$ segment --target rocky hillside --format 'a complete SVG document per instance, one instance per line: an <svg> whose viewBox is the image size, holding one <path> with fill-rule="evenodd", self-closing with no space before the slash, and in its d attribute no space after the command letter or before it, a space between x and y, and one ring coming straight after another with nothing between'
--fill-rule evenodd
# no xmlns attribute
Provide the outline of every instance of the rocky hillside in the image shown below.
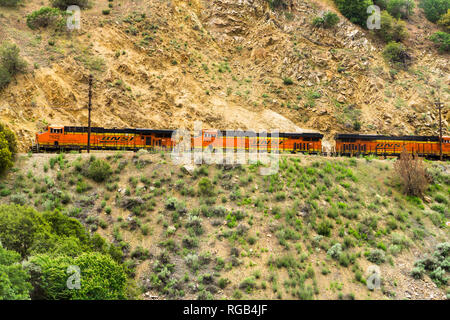
<svg viewBox="0 0 450 320"><path fill-rule="evenodd" d="M109 127L192 128L194 120L202 120L209 128L276 129L289 131L320 130L329 138L336 132L356 132L388 134L436 134L436 111L433 107L432 87L441 86L441 100L448 100L449 65L447 55L439 53L427 37L438 29L426 20L419 8L406 24L410 37L405 41L413 60L407 70L393 70L382 58L383 43L370 32L352 24L340 15L340 23L333 29L313 28L312 19L328 10L338 12L329 1L292 1L292 6L287 10L271 9L265 0L182 0L93 1L92 8L81 11L81 31L55 32L49 28L32 30L26 25L26 16L47 3L31 0L16 8L0 8L0 42L6 40L17 44L28 63L28 73L17 75L11 84L0 92L0 120L9 124L19 137L21 150L25 150L31 143L35 132L47 124L83 125L87 124L87 80L90 73L95 76L93 125ZM450 113L445 113L444 125L447 130ZM107 15L108 4L113 4Z"/></svg>

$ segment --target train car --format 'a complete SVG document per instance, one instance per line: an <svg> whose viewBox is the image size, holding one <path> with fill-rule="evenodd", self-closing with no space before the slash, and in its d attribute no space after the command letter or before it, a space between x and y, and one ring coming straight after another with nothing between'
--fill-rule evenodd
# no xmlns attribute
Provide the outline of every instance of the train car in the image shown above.
<svg viewBox="0 0 450 320"><path fill-rule="evenodd" d="M153 149L157 148L164 149L171 149L173 146L171 137L173 130L132 129L133 128L115 129L108 129L100 127L91 127L90 148L93 150L137 150L142 148L149 149ZM36 152L45 151L72 150L77 150L79 151L87 149L88 131L88 127L62 126L48 126L44 132L36 133L36 143L31 149Z"/></svg>
<svg viewBox="0 0 450 320"><path fill-rule="evenodd" d="M214 150L218 149L231 150L238 152L256 152L262 150L272 151L272 144L277 145L279 152L290 152L295 153L300 152L314 154L318 154L322 152L322 142L323 135L318 133L280 133L276 135L269 132L237 131L207 130L202 130L201 132L195 133L192 139L192 145L194 149L207 149Z"/></svg>
<svg viewBox="0 0 450 320"><path fill-rule="evenodd" d="M395 156L399 156L404 147L407 152L421 157L430 158L439 158L440 152L439 136L394 136L372 135L342 134L335 135L336 151L337 154L348 156L357 155ZM442 143L443 157L450 158L450 137L444 135Z"/></svg>

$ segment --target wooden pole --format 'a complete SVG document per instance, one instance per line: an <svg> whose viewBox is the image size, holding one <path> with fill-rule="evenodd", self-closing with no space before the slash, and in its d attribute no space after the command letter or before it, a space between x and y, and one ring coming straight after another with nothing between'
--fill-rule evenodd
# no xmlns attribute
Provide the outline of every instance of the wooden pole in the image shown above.
<svg viewBox="0 0 450 320"><path fill-rule="evenodd" d="M92 86L93 78L92 73L89 77L89 93L88 112L88 130L87 149L87 153L90 153L90 144L91 126L91 116L92 98Z"/></svg>
<svg viewBox="0 0 450 320"><path fill-rule="evenodd" d="M442 104L440 101L440 97L439 97L437 102L436 103L437 108L438 106L439 114L439 135L440 153L440 161L444 160L443 159L442 142L442 114L441 110L442 108Z"/></svg>

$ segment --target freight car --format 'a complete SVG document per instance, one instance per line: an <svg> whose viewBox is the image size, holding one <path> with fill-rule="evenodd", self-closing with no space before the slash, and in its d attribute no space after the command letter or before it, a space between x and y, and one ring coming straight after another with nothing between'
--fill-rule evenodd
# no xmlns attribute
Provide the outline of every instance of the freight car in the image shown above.
<svg viewBox="0 0 450 320"><path fill-rule="evenodd" d="M404 148L409 153L423 157L433 159L439 158L440 154L440 144L438 136L395 136L373 135L343 134L335 134L336 154L347 156L362 155L389 156L399 156ZM442 150L444 158L450 158L450 137L444 136L442 140Z"/></svg>

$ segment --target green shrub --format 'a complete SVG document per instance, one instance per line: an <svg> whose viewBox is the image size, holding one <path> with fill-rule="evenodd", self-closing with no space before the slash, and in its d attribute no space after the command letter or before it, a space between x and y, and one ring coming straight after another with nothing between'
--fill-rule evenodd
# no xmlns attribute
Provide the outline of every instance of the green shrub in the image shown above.
<svg viewBox="0 0 450 320"><path fill-rule="evenodd" d="M283 79L283 83L286 85L292 85L294 83L292 79L290 78L286 78L288 77L284 78Z"/></svg>
<svg viewBox="0 0 450 320"><path fill-rule="evenodd" d="M338 15L330 11L328 11L322 16L324 17L316 17L313 21L313 25L319 27L327 28L331 28L338 24L340 20L338 16Z"/></svg>
<svg viewBox="0 0 450 320"><path fill-rule="evenodd" d="M389 42L386 46L383 52L383 56L385 60L395 65L396 66L406 66L408 59L409 61L409 56L404 45L400 43L393 42Z"/></svg>
<svg viewBox="0 0 450 320"><path fill-rule="evenodd" d="M446 52L450 51L450 33L439 31L435 33L430 37L430 40L434 42L435 44L439 46L439 51L442 52Z"/></svg>
<svg viewBox="0 0 450 320"><path fill-rule="evenodd" d="M446 30L444 31L450 32L450 9L448 9L447 13L441 16L440 21L439 19L438 24L444 28Z"/></svg>
<svg viewBox="0 0 450 320"><path fill-rule="evenodd" d="M20 49L14 44L7 42L3 42L0 48L0 89L6 87L9 83L12 77L17 73L25 71L27 63L19 56Z"/></svg>
<svg viewBox="0 0 450 320"><path fill-rule="evenodd" d="M27 24L30 29L44 28L51 27L57 29L61 29L65 26L65 21L62 17L66 14L57 8L43 7L38 10L33 12L27 16Z"/></svg>
<svg viewBox="0 0 450 320"><path fill-rule="evenodd" d="M10 83L11 79L11 75L8 71L7 69L0 65L0 90L7 86Z"/></svg>
<svg viewBox="0 0 450 320"><path fill-rule="evenodd" d="M21 264L21 256L17 252L4 249L0 242L0 272L1 276L0 281L0 300L30 300L29 291L33 288L29 282L30 276L23 268Z"/></svg>
<svg viewBox="0 0 450 320"><path fill-rule="evenodd" d="M393 18L387 11L381 11L381 28L376 30L375 29L375 33L382 39L386 42L396 41L397 42L404 40L407 36L406 23L398 19Z"/></svg>
<svg viewBox="0 0 450 320"><path fill-rule="evenodd" d="M126 291L127 279L124 268L115 262L111 257L96 252L94 253L82 253L79 257L59 256L55 257L49 254L40 254L32 257L26 264L26 268L31 271L31 281L35 289L32 297L33 299L58 300L74 299L77 300L105 300L126 299ZM76 290L69 289L67 285L69 266L77 266L81 272L80 279L80 288Z"/></svg>
<svg viewBox="0 0 450 320"><path fill-rule="evenodd" d="M52 7L58 8L62 10L66 10L68 7L72 5L76 5L80 7L81 8L87 8L89 3L89 0L50 0L50 5L51 3Z"/></svg>
<svg viewBox="0 0 450 320"><path fill-rule="evenodd" d="M12 7L17 6L20 1L21 0L0 0L0 6L8 7Z"/></svg>
<svg viewBox="0 0 450 320"><path fill-rule="evenodd" d="M409 17L412 13L415 6L415 4L413 0L389 0L387 4L387 10L392 16L397 18L397 19L401 18L405 19Z"/></svg>
<svg viewBox="0 0 450 320"><path fill-rule="evenodd" d="M109 163L104 160L101 160L97 159L95 160L90 162L87 172L88 177L92 179L97 182L102 182L104 181L111 175L112 171L110 166Z"/></svg>
<svg viewBox="0 0 450 320"><path fill-rule="evenodd" d="M369 16L367 12L367 8L373 4L372 0L334 0L340 12L352 22L361 26L366 27L366 23Z"/></svg>
<svg viewBox="0 0 450 320"><path fill-rule="evenodd" d="M386 261L386 257L384 251L380 249L373 249L375 250L371 250L367 255L367 260L369 260L371 262L378 264L378 265L383 263Z"/></svg>
<svg viewBox="0 0 450 320"><path fill-rule="evenodd" d="M448 9L450 9L450 0L421 0L419 6L419 7L423 9L426 17L429 21L433 22L437 22L441 17L442 16L447 13Z"/></svg>

